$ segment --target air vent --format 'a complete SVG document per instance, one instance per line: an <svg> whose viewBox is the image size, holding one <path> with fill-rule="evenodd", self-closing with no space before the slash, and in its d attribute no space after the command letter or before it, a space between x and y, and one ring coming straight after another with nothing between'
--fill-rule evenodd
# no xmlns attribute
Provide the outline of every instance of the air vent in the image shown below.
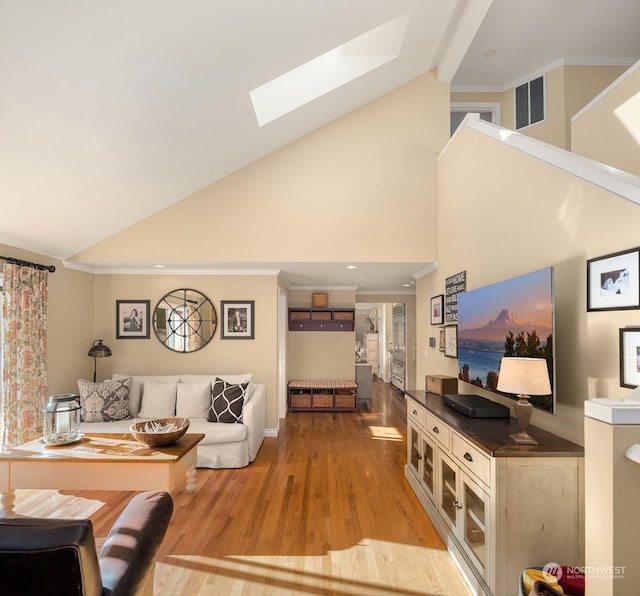
<svg viewBox="0 0 640 596"><path fill-rule="evenodd" d="M515 108L516 130L523 128L542 121L545 119L545 91L544 76L541 76L515 88L514 96L515 98Z"/></svg>

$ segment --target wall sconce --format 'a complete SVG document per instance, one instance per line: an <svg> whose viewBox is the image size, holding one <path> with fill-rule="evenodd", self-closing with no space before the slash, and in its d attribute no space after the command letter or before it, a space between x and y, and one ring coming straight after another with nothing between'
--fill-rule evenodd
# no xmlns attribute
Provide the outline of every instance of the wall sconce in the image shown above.
<svg viewBox="0 0 640 596"><path fill-rule="evenodd" d="M504 357L501 361L497 390L506 393L515 394L519 397L514 407L521 432L510 436L516 443L534 445L538 444L527 432L527 427L533 411L533 407L528 398L532 395L547 395L551 393L551 389L546 360L537 358Z"/></svg>
<svg viewBox="0 0 640 596"><path fill-rule="evenodd" d="M109 357L112 356L111 349L107 346L103 344L103 340L101 339L99 340L94 340L93 344L88 353L89 356L94 358L94 365L93 382L96 383L96 378L97 358Z"/></svg>

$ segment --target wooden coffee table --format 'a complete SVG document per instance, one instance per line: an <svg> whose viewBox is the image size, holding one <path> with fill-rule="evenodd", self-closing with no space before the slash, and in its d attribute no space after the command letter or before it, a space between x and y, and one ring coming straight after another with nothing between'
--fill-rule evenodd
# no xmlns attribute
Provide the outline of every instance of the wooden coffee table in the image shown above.
<svg viewBox="0 0 640 596"><path fill-rule="evenodd" d="M52 446L45 445L41 439L20 445L7 452L0 452L0 516L14 516L15 489L106 490L126 490L137 491L158 489L172 492L186 480L186 491L192 493L196 490L196 446L204 438L204 434L186 434L173 444L162 447L147 447L134 440L129 433L117 434L87 434L78 442L70 445Z"/></svg>

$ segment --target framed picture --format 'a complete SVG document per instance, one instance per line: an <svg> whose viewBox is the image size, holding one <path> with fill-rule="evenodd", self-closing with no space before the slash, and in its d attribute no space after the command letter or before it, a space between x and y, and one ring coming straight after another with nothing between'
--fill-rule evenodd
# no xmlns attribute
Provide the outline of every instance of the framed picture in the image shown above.
<svg viewBox="0 0 640 596"><path fill-rule="evenodd" d="M221 301L221 314L222 324L221 339L254 339L254 301Z"/></svg>
<svg viewBox="0 0 640 596"><path fill-rule="evenodd" d="M444 329L445 343L445 347L444 352L446 357L457 358L458 354L457 337L457 325L447 325Z"/></svg>
<svg viewBox="0 0 640 596"><path fill-rule="evenodd" d="M444 352L445 350L445 327L440 327L439 330L439 351Z"/></svg>
<svg viewBox="0 0 640 596"><path fill-rule="evenodd" d="M634 309L640 308L640 247L634 249L587 260L587 311Z"/></svg>
<svg viewBox="0 0 640 596"><path fill-rule="evenodd" d="M150 300L116 300L116 339L149 339L150 335Z"/></svg>
<svg viewBox="0 0 640 596"><path fill-rule="evenodd" d="M443 322L443 295L439 295L431 298L430 303L430 321L431 325L441 325Z"/></svg>
<svg viewBox="0 0 640 596"><path fill-rule="evenodd" d="M628 327L619 329L619 337L620 377L620 386L634 389L640 385L640 327Z"/></svg>

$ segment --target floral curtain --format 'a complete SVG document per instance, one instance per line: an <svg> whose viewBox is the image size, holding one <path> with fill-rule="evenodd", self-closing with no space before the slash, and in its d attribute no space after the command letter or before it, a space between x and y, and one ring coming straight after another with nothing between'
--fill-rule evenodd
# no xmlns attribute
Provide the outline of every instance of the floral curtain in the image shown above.
<svg viewBox="0 0 640 596"><path fill-rule="evenodd" d="M2 294L3 324L2 329L3 353L3 389L0 402L2 426L0 436L0 451L37 438L42 435L42 410L45 404L47 388L47 345L46 324L48 272L15 264L5 263L3 269L3 290Z"/></svg>

